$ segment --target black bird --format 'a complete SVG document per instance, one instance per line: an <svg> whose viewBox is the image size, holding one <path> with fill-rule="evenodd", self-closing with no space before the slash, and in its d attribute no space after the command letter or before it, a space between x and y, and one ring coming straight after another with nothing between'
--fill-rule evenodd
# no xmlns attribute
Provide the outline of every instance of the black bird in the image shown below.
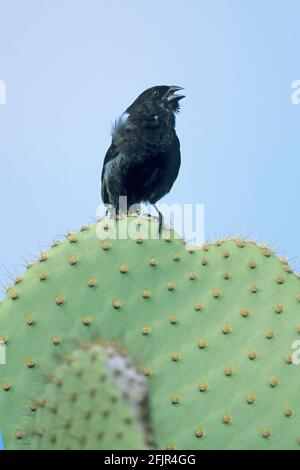
<svg viewBox="0 0 300 470"><path fill-rule="evenodd" d="M142 202L151 202L159 213L159 234L162 229L162 215L155 204L159 200L170 191L178 175L181 162L180 143L175 131L175 114L179 112L179 101L185 96L175 93L183 88L176 86L163 86L151 87L142 93L116 122L112 132L112 142L105 157L102 173L102 197L104 204L113 206L117 213L121 213L132 205L136 205ZM119 196L127 196L127 208L120 206Z"/></svg>

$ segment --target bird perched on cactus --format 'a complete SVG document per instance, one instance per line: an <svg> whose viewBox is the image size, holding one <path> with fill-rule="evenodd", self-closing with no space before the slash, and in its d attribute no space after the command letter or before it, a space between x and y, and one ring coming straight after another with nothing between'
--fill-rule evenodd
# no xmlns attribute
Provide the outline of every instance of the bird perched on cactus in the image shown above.
<svg viewBox="0 0 300 470"><path fill-rule="evenodd" d="M175 116L179 111L179 101L185 96L175 93L183 89L178 86L155 86L144 91L120 117L115 123L112 134L112 142L105 157L102 174L102 198L104 203L113 207L117 213L127 212L127 209L144 201L154 205L159 215L159 232L161 232L163 219L159 210L155 204L170 191L178 175L181 162L180 143L175 131ZM120 196L126 196L121 203Z"/></svg>

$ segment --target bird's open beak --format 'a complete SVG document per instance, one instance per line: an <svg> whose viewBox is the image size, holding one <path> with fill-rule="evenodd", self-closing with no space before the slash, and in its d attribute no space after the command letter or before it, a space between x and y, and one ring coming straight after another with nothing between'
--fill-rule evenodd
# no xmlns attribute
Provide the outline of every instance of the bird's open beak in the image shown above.
<svg viewBox="0 0 300 470"><path fill-rule="evenodd" d="M178 94L174 94L178 91L183 90L183 88L178 86L171 86L165 96L165 100L169 102L177 102L186 97L185 96L185 95Z"/></svg>

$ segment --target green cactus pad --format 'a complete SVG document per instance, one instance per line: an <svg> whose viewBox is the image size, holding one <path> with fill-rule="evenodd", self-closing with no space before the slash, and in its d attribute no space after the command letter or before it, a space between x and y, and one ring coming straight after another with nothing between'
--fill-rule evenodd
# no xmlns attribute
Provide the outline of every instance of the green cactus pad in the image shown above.
<svg viewBox="0 0 300 470"><path fill-rule="evenodd" d="M160 239L147 239L148 232L157 233L157 221L132 218L117 221L122 233L132 232L133 239L109 239L113 229L104 222L69 236L40 258L9 291L0 308L0 334L7 343L7 365L0 366L0 405L1 427L6 449L24 448L26 427L22 428L26 414L31 413L31 402L44 394L47 387L40 378L42 374L57 371L56 353L64 355L64 345L92 343L102 340L118 342L148 379L149 404L155 442L162 449L299 449L300 427L300 408L298 394L300 383L300 368L292 362L292 343L300 337L300 278L291 271L285 260L278 260L269 249L236 238L203 246L200 250L189 250L179 238L169 234ZM60 438L61 447L68 446L68 436ZM89 386L94 386L91 373Z"/></svg>
<svg viewBox="0 0 300 470"><path fill-rule="evenodd" d="M35 412L25 418L23 425L16 434L20 444L20 448L46 450L87 450L100 449L107 450L144 448L146 435L143 431L144 425L142 421L138 422L141 402L145 399L144 392L131 403L126 403L120 389L114 381L114 376L118 370L111 368L110 359L111 352L98 345L85 345L72 353L62 358L62 364L58 366L54 373L49 376L42 396L33 402L31 408ZM131 371L131 379L135 382L139 378ZM125 370L128 366L125 359L121 362Z"/></svg>

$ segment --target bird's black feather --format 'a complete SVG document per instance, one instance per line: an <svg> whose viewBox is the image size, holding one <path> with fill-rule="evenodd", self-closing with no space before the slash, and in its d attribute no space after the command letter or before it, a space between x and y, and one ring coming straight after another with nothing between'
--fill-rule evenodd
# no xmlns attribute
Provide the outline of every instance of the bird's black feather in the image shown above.
<svg viewBox="0 0 300 470"><path fill-rule="evenodd" d="M170 191L178 175L181 162L180 143L175 131L175 114L179 109L179 100L184 96L174 94L180 87L157 86L144 91L116 122L112 134L112 143L105 156L102 174L102 198L104 203L112 205L118 212L119 208L119 196L127 196L128 207L143 202L154 204Z"/></svg>

